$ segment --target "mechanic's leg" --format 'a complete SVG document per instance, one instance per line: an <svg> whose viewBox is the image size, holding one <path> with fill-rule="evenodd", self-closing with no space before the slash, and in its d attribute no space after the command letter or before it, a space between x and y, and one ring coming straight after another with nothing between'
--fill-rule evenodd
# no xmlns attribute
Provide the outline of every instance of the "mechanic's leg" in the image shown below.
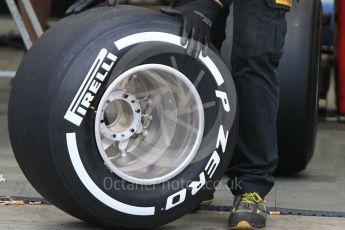
<svg viewBox="0 0 345 230"><path fill-rule="evenodd" d="M47 21L50 15L51 5L51 0L30 0L33 7L35 11L43 29L47 28ZM19 6L20 12L23 18L25 26L27 29L30 37L33 42L35 42L38 38L31 24L28 16L23 6L20 2Z"/></svg>
<svg viewBox="0 0 345 230"><path fill-rule="evenodd" d="M239 139L235 154L227 173L230 178L229 185L234 195L240 195L250 192L257 192L261 197L265 197L273 187L274 183L273 173L275 170L278 162L277 143L276 124L278 108L279 94L279 83L276 71L278 67L279 61L282 55L287 27L285 18L286 10L276 8L272 7L272 0L234 0L234 40L232 58L232 74L234 78L237 89L239 101L240 121L240 126ZM241 181L240 186L234 187L235 183L231 183L237 176L237 181Z"/></svg>

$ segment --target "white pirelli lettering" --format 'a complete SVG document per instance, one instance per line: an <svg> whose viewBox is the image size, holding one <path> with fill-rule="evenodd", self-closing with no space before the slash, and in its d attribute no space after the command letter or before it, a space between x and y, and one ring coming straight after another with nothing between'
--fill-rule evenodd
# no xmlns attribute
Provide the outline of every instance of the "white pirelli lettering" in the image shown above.
<svg viewBox="0 0 345 230"><path fill-rule="evenodd" d="M200 173L199 177L199 181L195 181L190 184L189 187L190 188L192 189L191 193L193 196L199 192L204 185L206 185L206 180L204 172Z"/></svg>
<svg viewBox="0 0 345 230"><path fill-rule="evenodd" d="M227 144L229 133L229 131L227 131L226 135L224 129L224 128L222 124L219 129L217 140L216 148L220 148L219 147L220 144L222 148L222 151L224 154L227 146Z"/></svg>
<svg viewBox="0 0 345 230"><path fill-rule="evenodd" d="M168 197L165 210L168 210L184 202L186 198L187 190L188 189L184 189Z"/></svg>
<svg viewBox="0 0 345 230"><path fill-rule="evenodd" d="M220 100L221 98L221 101L223 105L223 107L226 112L230 112L230 106L228 98L226 93L218 90L216 90L216 95Z"/></svg>
<svg viewBox="0 0 345 230"><path fill-rule="evenodd" d="M92 93L96 94L98 91L101 85L101 83L95 80L93 80L89 89Z"/></svg>
<svg viewBox="0 0 345 230"><path fill-rule="evenodd" d="M214 152L211 157L205 169L205 170L207 173L210 179L211 177L212 179L214 172L215 174L216 169L217 169L220 162L220 158L218 153L216 152L218 151L214 151Z"/></svg>
<svg viewBox="0 0 345 230"><path fill-rule="evenodd" d="M99 90L103 82L113 67L117 59L117 57L106 49L102 49L99 53L86 76L82 84L74 98L65 115L64 118L70 122L78 126L82 123L83 119L87 112L87 110L90 106L95 97L95 95Z"/></svg>

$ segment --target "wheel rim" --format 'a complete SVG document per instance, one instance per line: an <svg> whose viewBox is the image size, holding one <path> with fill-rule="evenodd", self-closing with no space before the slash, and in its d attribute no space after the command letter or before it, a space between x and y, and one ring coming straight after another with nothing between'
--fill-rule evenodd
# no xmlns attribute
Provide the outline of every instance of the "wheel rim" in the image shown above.
<svg viewBox="0 0 345 230"><path fill-rule="evenodd" d="M123 179L132 183L148 185L161 183L169 180L184 170L191 162L198 151L202 140L204 129L204 113L201 99L196 89L187 77L177 70L165 65L155 64L147 64L132 68L119 76L110 84L101 99L96 113L95 126L95 134L98 150L108 169Z"/></svg>

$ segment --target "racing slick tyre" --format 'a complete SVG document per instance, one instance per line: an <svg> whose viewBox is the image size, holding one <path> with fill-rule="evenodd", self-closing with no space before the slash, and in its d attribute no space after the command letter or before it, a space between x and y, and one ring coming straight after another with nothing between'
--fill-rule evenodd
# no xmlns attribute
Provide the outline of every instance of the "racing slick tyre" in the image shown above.
<svg viewBox="0 0 345 230"><path fill-rule="evenodd" d="M280 106L278 120L278 134L279 164L277 172L281 174L292 173L298 172L305 169L313 156L317 129L318 101L318 90L320 70L321 46L321 22L322 8L320 0L314 0L312 1L299 1L287 16L288 26L288 32L285 45L284 52L278 71L280 82Z"/></svg>
<svg viewBox="0 0 345 230"><path fill-rule="evenodd" d="M14 153L22 170L35 189L53 204L71 215L91 223L107 227L132 228L150 228L171 222L193 209L214 190L216 184L224 174L231 160L237 137L237 98L233 80L226 66L215 51L209 50L206 58L202 55L195 59L186 55L185 48L180 43L181 21L148 9L125 6L117 8L99 8L66 18L45 33L26 55L16 75L9 103L9 132Z"/></svg>

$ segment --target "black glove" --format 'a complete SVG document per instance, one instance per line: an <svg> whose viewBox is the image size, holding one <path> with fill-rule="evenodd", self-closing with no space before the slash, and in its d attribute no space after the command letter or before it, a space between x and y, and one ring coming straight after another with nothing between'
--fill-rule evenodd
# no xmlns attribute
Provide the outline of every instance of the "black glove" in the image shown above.
<svg viewBox="0 0 345 230"><path fill-rule="evenodd" d="M96 5L100 3L106 1L104 0L77 0L73 5L69 7L65 13L66 15L75 14L79 13Z"/></svg>
<svg viewBox="0 0 345 230"><path fill-rule="evenodd" d="M205 57L207 55L208 43L210 42L210 38L211 30L212 26L216 21L221 19L222 7L213 0L196 0L196 1L174 8L162 8L161 11L163 13L174 16L182 16L183 20L183 29L181 43L184 47L188 41L187 55L197 58L202 50Z"/></svg>

